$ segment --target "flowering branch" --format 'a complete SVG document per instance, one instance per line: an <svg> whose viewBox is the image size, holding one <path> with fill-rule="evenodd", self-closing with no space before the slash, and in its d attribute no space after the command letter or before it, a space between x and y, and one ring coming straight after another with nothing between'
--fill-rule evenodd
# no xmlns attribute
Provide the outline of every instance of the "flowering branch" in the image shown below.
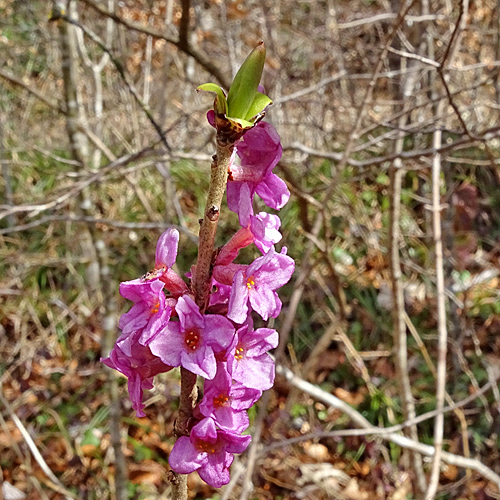
<svg viewBox="0 0 500 500"><path fill-rule="evenodd" d="M275 366L267 351L278 346L278 333L271 328L253 328L252 311L266 320L277 317L282 309L277 289L289 281L294 271L294 261L288 256L286 247L276 252L274 245L281 240L279 216L264 212L254 215L253 200L257 193L270 208L279 209L288 201L290 195L285 183L272 172L282 155L279 135L270 124L262 122L265 108L272 102L258 89L265 59L265 48L261 42L248 57L236 75L228 94L215 84L204 84L198 88L215 93L214 109L207 114L209 123L217 129L217 152L213 159L210 183L204 215L200 228L197 263L191 270L192 283L188 285L172 268L177 256L179 233L174 227L162 234L157 244L154 269L139 279L121 283L120 294L135 304L120 319L122 334L108 357L102 362L127 376L131 400L138 416L144 416L143 389L152 389L154 376L177 367L181 368L181 391L178 417L175 426L176 442L169 457L174 500L187 500L187 474L196 471L203 480L215 488L230 482L229 469L235 454L244 452L252 437L241 433L250 425L247 411L274 382ZM228 208L237 214L241 227L218 252L214 252L215 237L226 184ZM263 254L248 265L235 262L240 250L252 243ZM197 376L204 378L203 397L198 401Z"/></svg>
<svg viewBox="0 0 500 500"><path fill-rule="evenodd" d="M201 223L198 248L198 258L195 273L193 277L193 289L196 303L201 311L205 311L211 287L211 266L213 258L214 245L221 203L226 187L228 166L230 157L229 148L218 147L211 169L211 176L204 217ZM184 368L181 368L181 389L179 409L179 417L176 423L176 431L177 437L184 436L189 436L189 420L192 416L198 395L196 384L197 376ZM176 474L176 479L173 483L174 500L184 500L188 476Z"/></svg>

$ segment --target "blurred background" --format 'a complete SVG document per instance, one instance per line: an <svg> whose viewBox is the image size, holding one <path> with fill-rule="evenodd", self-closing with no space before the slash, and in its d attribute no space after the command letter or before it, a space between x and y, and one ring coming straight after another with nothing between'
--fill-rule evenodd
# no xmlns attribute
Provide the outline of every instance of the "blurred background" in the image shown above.
<svg viewBox="0 0 500 500"><path fill-rule="evenodd" d="M203 214L215 134L205 119L213 98L194 89L210 80L226 88L240 64L261 38L268 48L263 83L274 103L266 117L281 135L284 155L275 172L286 180L293 197L281 212L283 241L297 265L293 279L280 293L285 308L271 325L281 333L276 384L250 413L254 446L233 463L231 484L220 490L211 489L194 474L189 477L190 499L420 499L432 477L439 482L435 499L499 499L500 469L500 311L499 288L500 225L500 10L495 0L281 0L82 0L67 2L0 0L0 477L3 499L170 499L168 461L179 394L179 374L175 371L156 377L154 390L145 395L147 418L137 419L128 398L126 380L98 362L117 338L117 318L131 306L117 294L119 282L140 277L153 267L156 239L171 224L182 232L176 271L186 274L195 260L198 220ZM431 418L396 431L412 443L401 447L394 438L349 431L370 425L389 427L467 398L466 403L445 413L443 423ZM432 473L432 449L436 426L443 431L443 449L460 460L447 459ZM222 212L217 244L222 245L238 227L237 217L226 209Z"/></svg>

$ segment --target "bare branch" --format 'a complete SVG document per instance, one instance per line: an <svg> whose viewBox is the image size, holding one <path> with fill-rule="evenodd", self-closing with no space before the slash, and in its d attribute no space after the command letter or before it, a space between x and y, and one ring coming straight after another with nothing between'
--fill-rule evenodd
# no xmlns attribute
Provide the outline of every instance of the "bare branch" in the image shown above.
<svg viewBox="0 0 500 500"><path fill-rule="evenodd" d="M417 452L425 456L433 457L435 453L435 447L417 442L393 432L386 434L385 429L381 433L379 428L373 426L359 412L343 401L333 395L310 383L299 378L290 370L283 366L278 364L276 367L277 374L284 376L287 381L304 392L327 405L340 410L346 414L355 424L362 428L374 433L376 435L381 434L382 439L390 441L400 446ZM500 476L479 461L474 459L467 458L443 451L440 458L445 462L459 467L468 468L476 471L483 476L494 483L500 488ZM444 408L439 411L442 415ZM431 417L426 416L426 419Z"/></svg>
<svg viewBox="0 0 500 500"><path fill-rule="evenodd" d="M1 68L0 69L0 77L12 84L20 87L24 89L34 96L49 107L63 114L66 112L57 102L52 101L37 90L25 83L20 79L12 75Z"/></svg>
<svg viewBox="0 0 500 500"><path fill-rule="evenodd" d="M180 40L176 40L163 34L149 27L130 22L113 13L109 12L92 0L80 0L94 9L102 15L112 18L113 20L129 29L146 34L155 38L164 40L169 43L175 46L188 55L192 57L208 72L212 74L221 84L224 88L229 88L229 81L213 63L208 58L197 51L188 43L183 44Z"/></svg>

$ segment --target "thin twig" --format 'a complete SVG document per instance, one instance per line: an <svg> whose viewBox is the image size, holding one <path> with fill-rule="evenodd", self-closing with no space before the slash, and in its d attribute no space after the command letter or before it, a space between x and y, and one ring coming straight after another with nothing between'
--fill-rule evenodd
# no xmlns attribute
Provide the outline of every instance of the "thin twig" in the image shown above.
<svg viewBox="0 0 500 500"><path fill-rule="evenodd" d="M404 172L401 159L397 158L390 165L389 169L391 198L390 203L389 226L390 270L392 290L393 310L392 318L393 322L393 334L395 350L395 362L404 418L408 420L414 419L416 415L415 406L411 386L408 362L407 340L405 318L406 314L405 307L400 254L400 227L402 183ZM416 478L416 488L422 494L426 489L426 483L421 456L417 454L412 454L412 463ZM403 106L403 111L408 109L415 82L414 75L404 75L405 83L402 90ZM404 144L404 134L401 130L406 124L408 114L401 114L398 124L400 128L395 144L395 154L402 153ZM409 436L414 440L418 440L418 431L415 425L408 429ZM402 59L400 64L403 71L406 67L407 61Z"/></svg>
<svg viewBox="0 0 500 500"><path fill-rule="evenodd" d="M382 434L379 428L374 426L363 416L359 412L343 401L333 395L310 383L299 378L290 370L282 365L276 365L276 373L285 377L287 381L296 387L327 405L340 410L348 416L357 426L372 431L376 434L380 433L382 438L392 442L404 448L415 451L425 456L433 457L436 449L432 446L423 444L395 433L385 434L385 428ZM495 484L500 488L500 476L478 460L464 457L443 451L441 454L442 461L459 467L468 468L477 472ZM441 415L444 409L444 407L440 411ZM435 410L435 414L439 413Z"/></svg>
<svg viewBox="0 0 500 500"><path fill-rule="evenodd" d="M340 72L334 75L324 79L317 83L311 86L293 93L281 97L277 99L273 100L273 106L276 106L298 98L308 94L316 92L322 89L326 86L330 84L338 81L346 76L345 70Z"/></svg>
<svg viewBox="0 0 500 500"><path fill-rule="evenodd" d="M7 72L2 68L0 68L0 77L12 84L21 87L34 96L49 107L63 114L65 113L64 108L59 105L58 102L55 102L46 97L40 92L32 87L28 85L18 78L12 75Z"/></svg>
<svg viewBox="0 0 500 500"><path fill-rule="evenodd" d="M429 420L433 418L439 413L436 409L415 417L413 420L407 420L403 423L384 428L380 427L355 429L346 429L331 431L320 431L310 434L306 434L274 443L267 446L265 450L269 450L309 440L331 437L364 436L372 435L377 436L400 431L406 428ZM444 413L455 411L467 405L482 396L490 390L494 390L500 375L498 374L478 390L469 396L458 402L448 406L443 409ZM280 365L277 371L288 370ZM298 379L289 382L294 386ZM326 394L331 396L330 392ZM323 397L328 398L328 396Z"/></svg>
<svg viewBox="0 0 500 500"><path fill-rule="evenodd" d="M76 20L66 15L61 15L60 18L65 21L81 29L85 35L86 35L104 51L109 55L109 57L129 91L152 125L165 147L170 150L170 146L160 125L154 117L150 108L141 98L134 85L130 80L122 64L114 55L111 49L94 33Z"/></svg>
<svg viewBox="0 0 500 500"><path fill-rule="evenodd" d="M434 427L434 446L435 452L433 456L432 471L425 497L425 500L432 500L436 493L439 481L440 467L440 461L442 453L444 418L443 412L445 395L446 369L447 340L446 307L443 260L443 250L441 228L441 211L440 188L441 162L441 155L437 153L433 157L432 174L432 202L433 210L432 215L435 251L436 275L436 289L438 324L437 373L436 406L437 414ZM441 145L441 139L442 135L440 130L436 130L434 134L433 146L437 150Z"/></svg>
<svg viewBox="0 0 500 500"><path fill-rule="evenodd" d="M376 22L386 21L388 20L397 19L397 14L393 13L385 13L373 16L339 24L337 25L338 29L349 29L367 24L372 24ZM430 21L430 22L446 18L442 15L423 15L417 16L407 15L405 18L406 22L410 23L425 22Z"/></svg>
<svg viewBox="0 0 500 500"><path fill-rule="evenodd" d="M31 436L21 421L17 416L4 396L0 386L0 399L7 410L12 420L17 427L36 461L44 473L50 481L52 483L56 486L58 491L64 494L68 497L76 499L77 497L71 492L66 489L52 471L41 454Z"/></svg>
<svg viewBox="0 0 500 500"><path fill-rule="evenodd" d="M427 157L431 157L437 152L441 154L460 149L469 148L470 144L478 141L482 142L496 138L500 135L500 126L495 126L475 135L478 138L472 138L468 136L441 145L439 149L428 148L417 150L403 151L399 153L394 153L365 160L357 160L350 158L345 161L346 165L362 168L372 167L384 164L388 164L398 158L405 160L418 159ZM295 149L310 155L334 160L335 161L343 161L343 153L337 153L329 151L323 151L312 148L298 142L294 142L284 148L286 149ZM495 165L500 164L500 158L494 161Z"/></svg>
<svg viewBox="0 0 500 500"><path fill-rule="evenodd" d="M165 229L165 222L146 222L142 223L121 221L84 216L56 215L51 216L47 216L33 222L21 225L17 225L11 228L0 229L0 235L9 234L29 230L42 225L52 222L77 222L89 224L102 225L113 227L120 229L134 230L153 229ZM194 234L188 229L182 226L170 224L170 227L174 227L189 237L192 242L198 244L198 236Z"/></svg>
<svg viewBox="0 0 500 500"><path fill-rule="evenodd" d="M175 46L179 49L195 59L205 70L213 75L220 82L223 87L228 88L230 83L225 76L216 65L211 62L208 58L196 50L188 43L182 43L181 40L176 40L167 36L163 33L155 30L149 27L130 22L113 13L108 11L92 0L80 0L94 9L101 14L114 20L120 24L131 30L146 34L154 38L161 39Z"/></svg>
<svg viewBox="0 0 500 500"><path fill-rule="evenodd" d="M10 208L0 204L0 209L7 209L0 213L0 220L12 213L16 213L29 212L30 217L34 217L41 212L57 207L75 198L75 196L87 187L96 182L100 181L108 173L146 156L159 154L151 147L147 147L135 153L123 156L103 167L100 171L89 176L85 179L75 184L72 188L66 189L63 194L48 202L40 204L34 204L18 205Z"/></svg>

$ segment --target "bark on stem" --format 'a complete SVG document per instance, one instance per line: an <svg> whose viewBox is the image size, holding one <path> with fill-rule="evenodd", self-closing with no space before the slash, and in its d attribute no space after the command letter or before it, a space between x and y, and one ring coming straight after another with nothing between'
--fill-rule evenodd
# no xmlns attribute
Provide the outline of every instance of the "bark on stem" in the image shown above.
<svg viewBox="0 0 500 500"><path fill-rule="evenodd" d="M212 163L210 183L205 210L199 233L198 258L195 272L193 278L193 290L196 302L202 315L207 307L211 285L212 268L215 238L221 205L227 182L228 169L234 145L226 146L217 145L217 153ZM176 431L177 437L189 434L189 422L197 398L196 375L181 367L181 393L178 419L176 425ZM172 483L174 500L187 500L187 475L173 474Z"/></svg>
<svg viewBox="0 0 500 500"><path fill-rule="evenodd" d="M196 384L197 376L184 368L181 367L181 389L179 409L179 415L175 425L175 432L177 439L181 436L189 436L189 421L192 415L193 409L196 403L198 393ZM173 500L187 500L188 496L187 487L187 475L173 473L172 486Z"/></svg>
<svg viewBox="0 0 500 500"><path fill-rule="evenodd" d="M201 313L205 311L208 301L211 285L212 263L215 238L221 205L226 186L228 171L233 150L233 145L227 146L222 146L217 143L217 153L212 164L210 185L205 210L204 218L201 224L199 235L198 258L193 281L193 289L195 296L195 300L200 309Z"/></svg>

